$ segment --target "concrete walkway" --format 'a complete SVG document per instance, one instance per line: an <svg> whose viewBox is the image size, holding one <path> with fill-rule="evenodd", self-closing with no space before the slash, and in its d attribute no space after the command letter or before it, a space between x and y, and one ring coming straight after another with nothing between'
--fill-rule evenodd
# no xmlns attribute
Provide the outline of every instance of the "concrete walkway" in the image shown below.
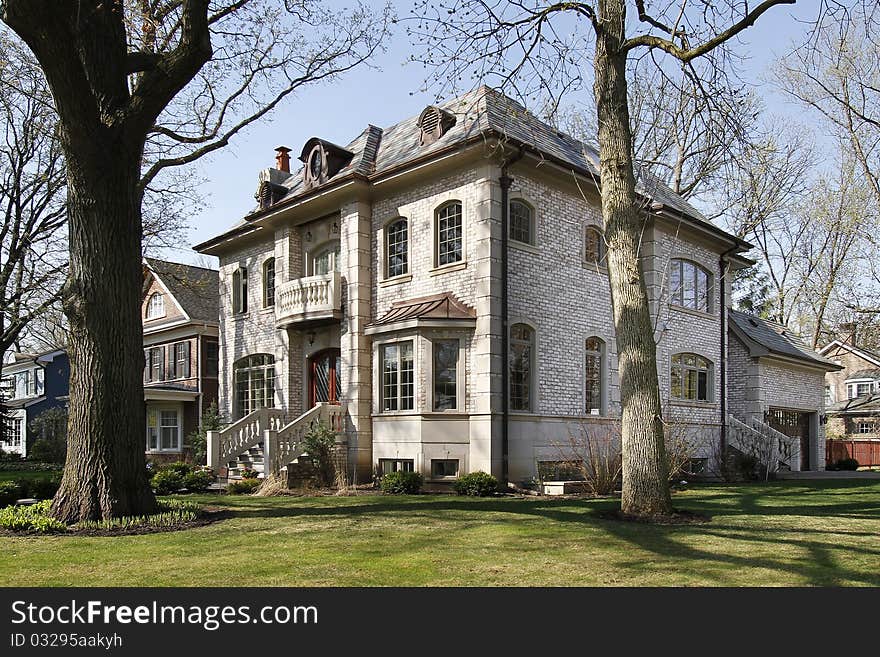
<svg viewBox="0 0 880 657"><path fill-rule="evenodd" d="M880 479L880 472L874 471L808 471L798 472L793 471L789 472L776 472L776 479L821 480L844 479L869 480Z"/></svg>

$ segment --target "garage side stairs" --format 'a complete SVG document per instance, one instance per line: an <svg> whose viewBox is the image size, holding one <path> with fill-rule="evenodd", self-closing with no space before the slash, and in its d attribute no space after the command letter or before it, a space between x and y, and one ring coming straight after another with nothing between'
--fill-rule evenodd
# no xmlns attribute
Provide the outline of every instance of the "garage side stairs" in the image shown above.
<svg viewBox="0 0 880 657"><path fill-rule="evenodd" d="M744 454L754 456L760 464L767 480L771 474L784 470L800 470L800 444L798 440L788 436L774 429L767 424L755 419L744 422L732 416L728 416L728 446Z"/></svg>

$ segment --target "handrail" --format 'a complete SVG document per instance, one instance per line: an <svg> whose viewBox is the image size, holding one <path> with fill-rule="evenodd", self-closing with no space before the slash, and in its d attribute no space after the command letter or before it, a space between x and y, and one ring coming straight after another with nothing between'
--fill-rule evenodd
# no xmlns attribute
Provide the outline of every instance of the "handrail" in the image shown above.
<svg viewBox="0 0 880 657"><path fill-rule="evenodd" d="M345 411L341 405L324 402L320 402L288 424L276 431L268 432L266 444L268 448L264 461L267 473L278 475L282 469L305 453L305 435L317 424L323 424L329 427L337 436L343 433Z"/></svg>
<svg viewBox="0 0 880 657"><path fill-rule="evenodd" d="M262 443L265 430L275 430L280 427L283 420L283 413L280 409L268 408L261 408L250 413L223 430L219 432L219 452L217 456L218 465L227 463L232 457L236 457L250 448Z"/></svg>

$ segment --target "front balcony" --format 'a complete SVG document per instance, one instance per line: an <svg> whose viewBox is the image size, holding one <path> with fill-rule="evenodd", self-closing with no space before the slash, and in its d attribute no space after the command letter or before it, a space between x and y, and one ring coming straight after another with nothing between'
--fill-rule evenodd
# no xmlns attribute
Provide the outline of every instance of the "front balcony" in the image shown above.
<svg viewBox="0 0 880 657"><path fill-rule="evenodd" d="M297 325L319 324L328 321L338 320L342 317L341 294L341 281L339 272L311 276L292 280L281 285L276 291L275 305L276 327L281 328Z"/></svg>

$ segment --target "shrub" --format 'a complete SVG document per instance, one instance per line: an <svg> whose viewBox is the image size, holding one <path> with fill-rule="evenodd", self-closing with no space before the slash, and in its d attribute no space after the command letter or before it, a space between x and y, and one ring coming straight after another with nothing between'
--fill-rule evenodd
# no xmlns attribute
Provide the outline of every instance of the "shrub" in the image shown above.
<svg viewBox="0 0 880 657"><path fill-rule="evenodd" d="M193 468L191 465L181 461L169 463L159 467L159 471L170 471L184 477L192 472Z"/></svg>
<svg viewBox="0 0 880 657"><path fill-rule="evenodd" d="M498 480L493 476L487 473L480 471L476 471L458 478L453 485L455 492L459 495L475 496L482 497L491 496L498 492L499 486Z"/></svg>
<svg viewBox="0 0 880 657"><path fill-rule="evenodd" d="M60 478L55 475L50 477L43 477L21 482L26 491L27 496L43 500L51 500L57 492L60 485Z"/></svg>
<svg viewBox="0 0 880 657"><path fill-rule="evenodd" d="M174 499L157 500L157 513L140 516L126 516L97 521L85 521L75 524L74 529L97 530L121 530L126 531L136 529L141 527L164 528L174 527L198 519L201 515L201 510L197 503Z"/></svg>
<svg viewBox="0 0 880 657"><path fill-rule="evenodd" d="M259 474L256 470L250 468L245 467L241 471L240 475L242 479L250 480L258 478Z"/></svg>
<svg viewBox="0 0 880 657"><path fill-rule="evenodd" d="M54 533L66 531L66 525L48 515L52 500L46 500L33 505L10 506L0 509L0 527L14 531L35 531L41 533Z"/></svg>
<svg viewBox="0 0 880 657"><path fill-rule="evenodd" d="M386 494L418 494L423 484L423 478L421 474L416 472L408 472L398 471L385 474L381 481L381 490Z"/></svg>
<svg viewBox="0 0 880 657"><path fill-rule="evenodd" d="M17 452L13 452L11 451L7 452L0 449L0 462L17 463L22 460L21 455Z"/></svg>
<svg viewBox="0 0 880 657"><path fill-rule="evenodd" d="M40 413L29 425L29 432L37 437L29 452L28 458L32 460L50 463L64 463L67 450L67 423L68 415L66 410L62 408L53 408Z"/></svg>
<svg viewBox="0 0 880 657"><path fill-rule="evenodd" d="M227 494L251 494L259 487L261 483L259 479L255 478L248 478L229 482L227 489Z"/></svg>
<svg viewBox="0 0 880 657"><path fill-rule="evenodd" d="M335 434L331 429L322 423L318 423L309 428L304 437L304 444L305 450L318 472L319 484L323 486L329 486L333 484L335 477L335 467L333 461L333 452L335 445Z"/></svg>
<svg viewBox="0 0 880 657"><path fill-rule="evenodd" d="M14 462L0 461L0 472L10 472L35 471L50 472L59 471L63 468L60 464L26 461L18 461Z"/></svg>
<svg viewBox="0 0 880 657"><path fill-rule="evenodd" d="M203 412L199 429L188 436L188 442L192 451L192 456L194 463L201 465L207 465L207 432L222 429L223 422L218 410L216 402L212 402L210 406Z"/></svg>
<svg viewBox="0 0 880 657"><path fill-rule="evenodd" d="M856 471L859 467L859 463L856 459L852 458L844 458L836 461L834 465L836 470L845 471Z"/></svg>
<svg viewBox="0 0 880 657"><path fill-rule="evenodd" d="M4 507L15 503L19 498L24 497L24 492L19 481L5 481L0 483L0 507Z"/></svg>
<svg viewBox="0 0 880 657"><path fill-rule="evenodd" d="M153 476L151 480L151 485L157 494L162 495L172 494L184 487L184 476L177 472L171 469L162 469Z"/></svg>
<svg viewBox="0 0 880 657"><path fill-rule="evenodd" d="M186 475L183 481L184 487L191 492L203 492L207 490L211 483L215 482L215 475L211 472L200 470L196 470Z"/></svg>

